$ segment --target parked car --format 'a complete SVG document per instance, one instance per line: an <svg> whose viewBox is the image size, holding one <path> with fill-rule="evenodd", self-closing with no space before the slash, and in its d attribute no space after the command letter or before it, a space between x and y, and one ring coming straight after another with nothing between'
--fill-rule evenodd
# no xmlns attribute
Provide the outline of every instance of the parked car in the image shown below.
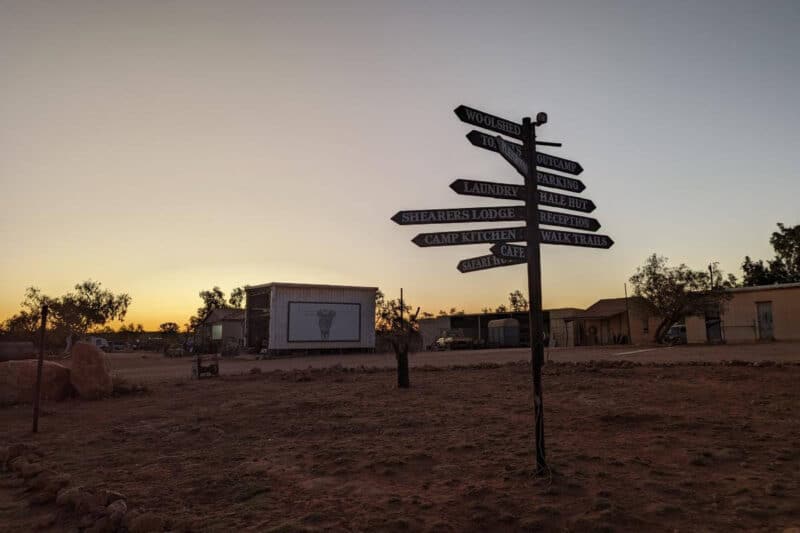
<svg viewBox="0 0 800 533"><path fill-rule="evenodd" d="M687 342L686 326L682 324L673 324L670 328L665 336L665 343L670 344L668 345L686 344Z"/></svg>

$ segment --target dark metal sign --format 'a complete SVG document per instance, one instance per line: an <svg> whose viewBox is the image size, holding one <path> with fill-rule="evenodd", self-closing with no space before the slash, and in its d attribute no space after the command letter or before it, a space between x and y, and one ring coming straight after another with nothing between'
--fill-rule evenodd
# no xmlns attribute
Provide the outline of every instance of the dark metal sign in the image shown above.
<svg viewBox="0 0 800 533"><path fill-rule="evenodd" d="M517 221L525 219L527 209L523 206L504 206L502 207L484 207L452 209L439 209L421 210L399 211L390 219L401 225L475 222Z"/></svg>
<svg viewBox="0 0 800 533"><path fill-rule="evenodd" d="M461 105L454 110L455 114L464 122L480 127L492 130L518 139L522 139L522 129L520 124L471 108L467 106Z"/></svg>
<svg viewBox="0 0 800 533"><path fill-rule="evenodd" d="M460 245L501 242L509 242L522 241L526 240L526 234L525 227L516 227L512 228L507 228L453 231L449 232L420 233L411 240L420 247Z"/></svg>
<svg viewBox="0 0 800 533"><path fill-rule="evenodd" d="M399 211L390 219L400 225L456 223L510 221L521 221L526 219L527 211L525 206L503 206L497 207L438 209ZM600 228L600 224L596 219L571 214L538 209L540 224L596 231Z"/></svg>
<svg viewBox="0 0 800 533"><path fill-rule="evenodd" d="M520 264L524 264L525 260L515 260L505 259L492 254L487 255L461 260L458 264L457 269L462 273L466 273L499 267Z"/></svg>
<svg viewBox="0 0 800 533"><path fill-rule="evenodd" d="M537 165L575 175L577 175L583 172L583 168L579 163L540 152L536 152L536 161ZM467 134L468 140L474 145L495 152L499 152L499 148L495 137L476 130L473 130ZM522 158L522 145L506 141L504 142Z"/></svg>
<svg viewBox="0 0 800 533"><path fill-rule="evenodd" d="M525 201L526 190L524 186L520 185L501 183L462 179L457 179L450 184L450 188L459 194L464 195L495 198L510 200L518 200Z"/></svg>
<svg viewBox="0 0 800 533"><path fill-rule="evenodd" d="M583 212L591 212L596 209L596 205L590 200L584 198L542 190L538 190L538 203L542 205Z"/></svg>

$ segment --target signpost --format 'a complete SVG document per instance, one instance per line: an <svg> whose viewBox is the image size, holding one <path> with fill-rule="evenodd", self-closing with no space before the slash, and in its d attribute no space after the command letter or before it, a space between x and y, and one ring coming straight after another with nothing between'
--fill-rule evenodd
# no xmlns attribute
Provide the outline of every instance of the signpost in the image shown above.
<svg viewBox="0 0 800 533"><path fill-rule="evenodd" d="M522 185L462 179L455 180L450 186L457 194L520 201L524 205L487 208L442 209L399 211L391 219L401 225L473 222L525 221L525 226L418 234L411 241L419 246L425 247L491 243L492 254L465 259L458 263L458 270L463 273L519 264L527 264L530 310L529 316L530 324L532 376L534 396L536 465L538 474L546 471L542 382L541 370L544 362L544 338L540 252L540 244L548 244L607 249L615 243L606 235L540 228L540 225L558 226L593 232L601 227L596 219L567 213L540 209L540 205L581 212L592 212L596 207L592 201L585 198L538 189L544 186L580 194L586 186L578 179L537 170L538 166L574 175L582 174L583 168L578 162L538 152L537 144L560 147L560 143L536 142L536 127L547 123L547 115L539 112L534 123L528 116L518 123L461 105L454 112L464 122L520 140L522 144L474 130L466 136L473 145L501 154L525 179ZM512 242L525 242L517 246Z"/></svg>

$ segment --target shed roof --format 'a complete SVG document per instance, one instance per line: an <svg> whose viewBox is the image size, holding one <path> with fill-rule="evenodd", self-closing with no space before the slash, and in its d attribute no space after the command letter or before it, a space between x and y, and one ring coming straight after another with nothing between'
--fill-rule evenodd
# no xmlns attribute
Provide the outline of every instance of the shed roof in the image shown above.
<svg viewBox="0 0 800 533"><path fill-rule="evenodd" d="M604 319L613 317L626 312L626 298L617 298L603 299L599 300L585 311L568 318L565 320L576 319ZM628 306L632 307L640 304L644 301L643 298L634 296L627 298Z"/></svg>
<svg viewBox="0 0 800 533"><path fill-rule="evenodd" d="M245 319L245 313L244 309L234 308L218 308L212 310L206 317L203 322L206 323L213 323L225 321L240 321Z"/></svg>
<svg viewBox="0 0 800 533"><path fill-rule="evenodd" d="M270 282L268 283L253 285L246 285L244 290L274 287L307 288L334 289L365 290L378 291L378 287L354 286L338 285L318 284L284 282Z"/></svg>
<svg viewBox="0 0 800 533"><path fill-rule="evenodd" d="M777 290L785 289L800 288L800 282L796 283L782 283L770 285L765 285L753 286L730 288L725 292L747 292L754 291Z"/></svg>

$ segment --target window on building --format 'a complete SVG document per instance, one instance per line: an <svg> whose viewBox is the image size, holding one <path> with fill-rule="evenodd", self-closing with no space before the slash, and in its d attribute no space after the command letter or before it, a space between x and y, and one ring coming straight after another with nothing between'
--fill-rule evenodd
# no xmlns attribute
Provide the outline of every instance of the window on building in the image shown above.
<svg viewBox="0 0 800 533"><path fill-rule="evenodd" d="M643 318L642 321L642 329L644 333L649 333L649 321L647 318Z"/></svg>
<svg viewBox="0 0 800 533"><path fill-rule="evenodd" d="M216 325L212 325L211 338L213 340L221 340L222 338L222 331L223 327L222 324L214 324Z"/></svg>

